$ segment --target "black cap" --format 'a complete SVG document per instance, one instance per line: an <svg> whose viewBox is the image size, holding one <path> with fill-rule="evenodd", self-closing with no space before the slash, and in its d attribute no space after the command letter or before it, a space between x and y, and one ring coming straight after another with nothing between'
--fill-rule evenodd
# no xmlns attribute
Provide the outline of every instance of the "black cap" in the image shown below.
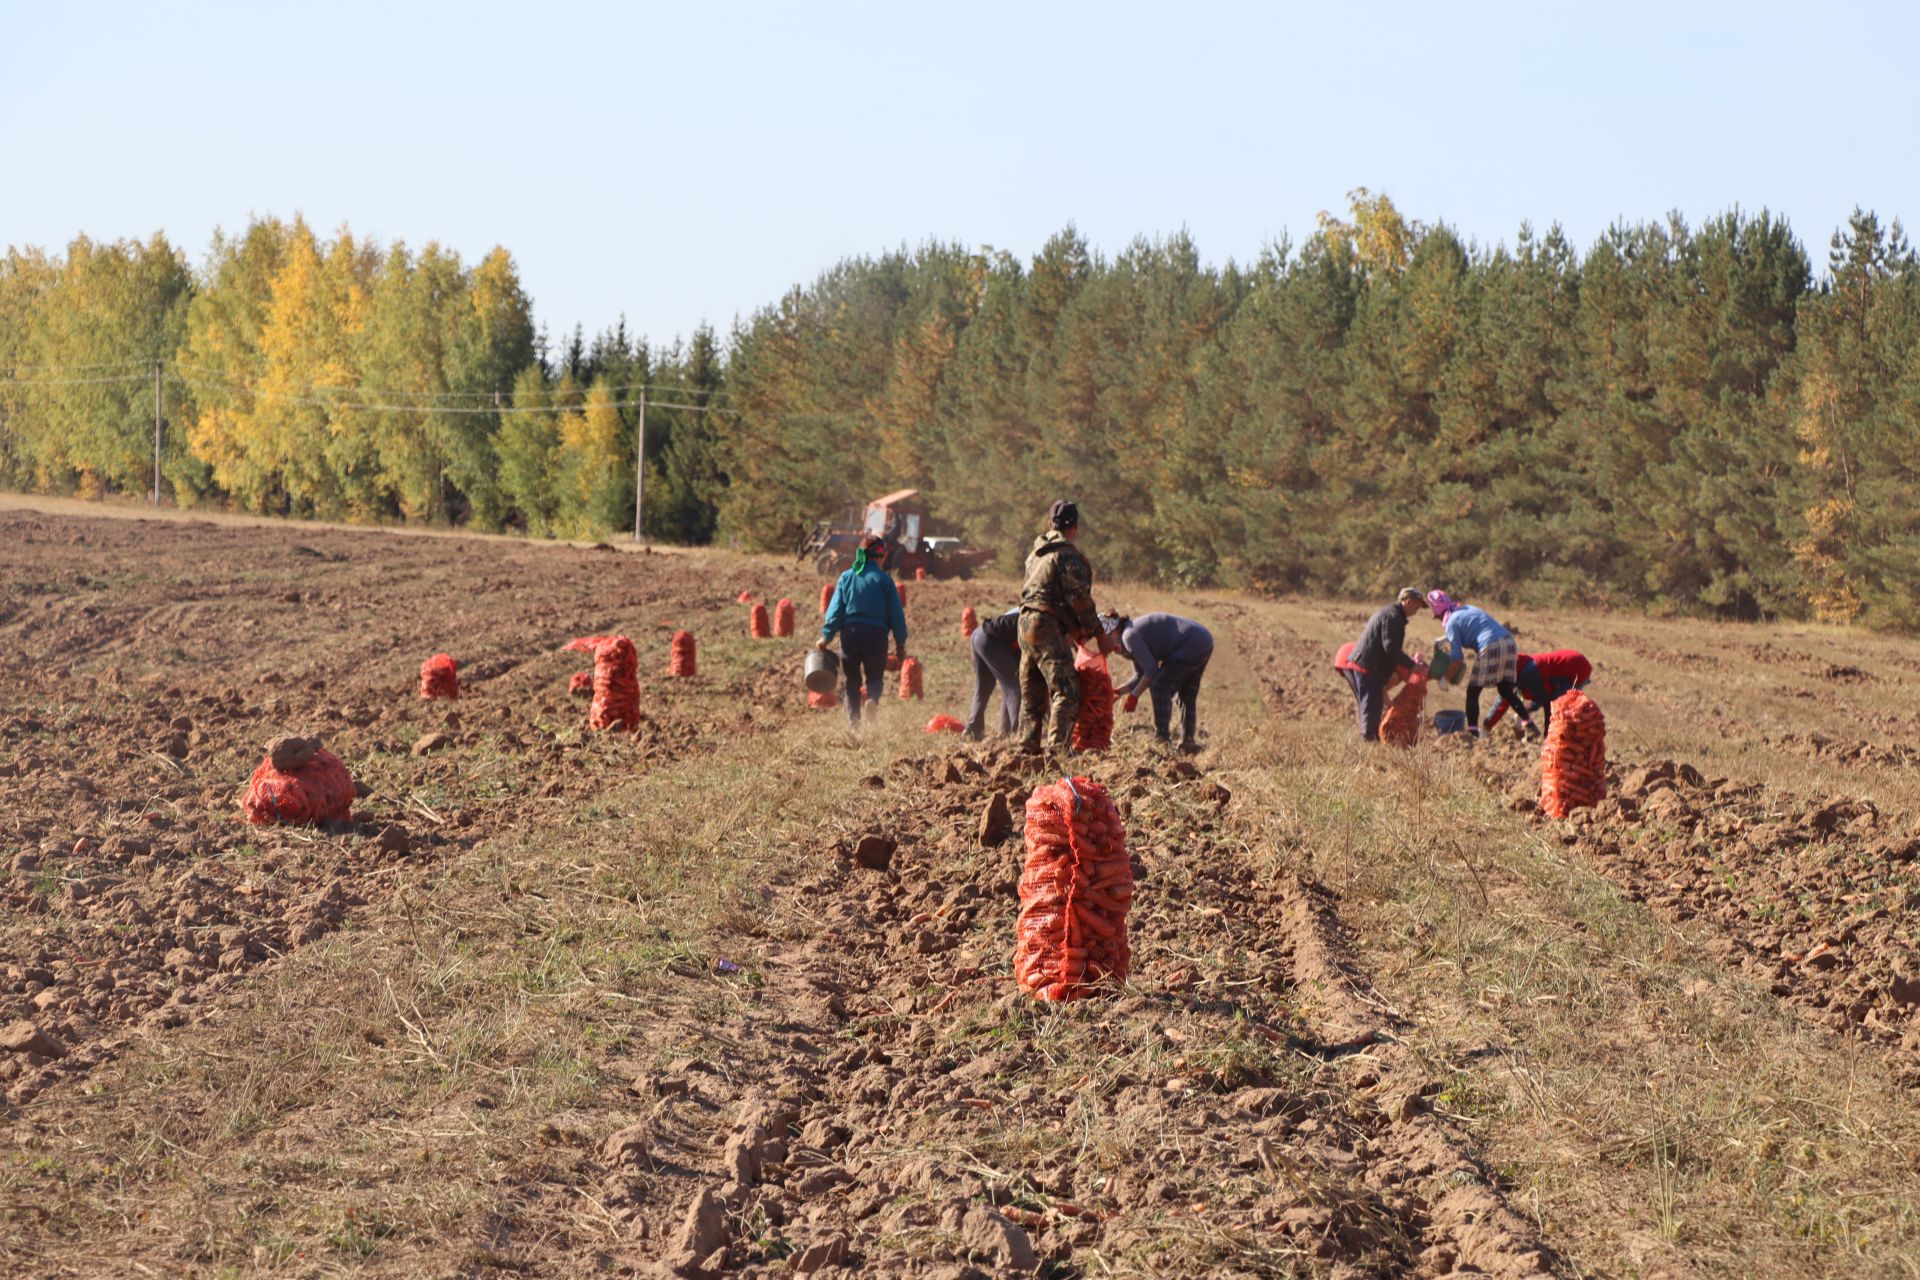
<svg viewBox="0 0 1920 1280"><path fill-rule="evenodd" d="M1064 530L1076 526L1079 522L1079 513L1076 503L1063 499L1055 502L1050 509L1049 516L1051 527L1057 530Z"/></svg>

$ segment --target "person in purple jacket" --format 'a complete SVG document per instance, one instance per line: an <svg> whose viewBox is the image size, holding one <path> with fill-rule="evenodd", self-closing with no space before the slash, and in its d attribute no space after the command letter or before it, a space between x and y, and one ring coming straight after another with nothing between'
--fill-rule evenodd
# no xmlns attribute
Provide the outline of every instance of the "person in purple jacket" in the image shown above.
<svg viewBox="0 0 1920 1280"><path fill-rule="evenodd" d="M1136 669L1133 678L1115 692L1126 697L1126 710L1133 710L1142 692L1150 693L1157 737L1163 743L1169 743L1173 702L1177 697L1182 708L1180 750L1189 753L1200 750L1197 738L1197 699L1204 673L1213 653L1214 642L1210 631L1198 622L1168 613L1150 613L1133 619L1109 613L1107 622L1117 634L1118 644Z"/></svg>

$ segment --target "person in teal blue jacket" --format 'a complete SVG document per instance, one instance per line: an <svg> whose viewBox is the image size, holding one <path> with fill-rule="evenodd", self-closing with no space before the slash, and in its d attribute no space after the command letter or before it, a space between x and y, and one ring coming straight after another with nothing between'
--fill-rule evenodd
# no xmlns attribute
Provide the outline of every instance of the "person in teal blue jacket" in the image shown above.
<svg viewBox="0 0 1920 1280"><path fill-rule="evenodd" d="M846 683L846 708L850 724L857 729L862 720L863 698L876 710L884 693L888 634L893 636L897 657L906 658L907 622L897 586L884 567L888 546L879 535L867 534L856 551L853 566L840 576L830 599L817 648L828 651L836 634L839 638L841 661Z"/></svg>

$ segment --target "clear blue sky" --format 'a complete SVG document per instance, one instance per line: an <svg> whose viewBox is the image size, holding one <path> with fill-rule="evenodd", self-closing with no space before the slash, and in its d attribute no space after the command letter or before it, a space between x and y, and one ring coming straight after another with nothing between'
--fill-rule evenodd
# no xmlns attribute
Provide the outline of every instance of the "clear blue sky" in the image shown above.
<svg viewBox="0 0 1920 1280"><path fill-rule="evenodd" d="M1510 240L1521 221L1560 222L1583 249L1610 221L1768 207L1789 217L1819 267L1832 231L1856 203L1920 224L1920 173L1912 131L1920 115L1920 7L1909 3L1328 4L730 4L60 4L18 0L0 7L0 243L62 246L78 231L102 239L164 232L200 262L215 226L237 229L253 214L304 215L316 228L452 246L470 261L503 243L554 335L627 317L630 329L662 341L709 320L720 330L842 258L936 238L1030 254L1070 220L1102 251L1186 227L1208 261L1249 260L1282 232L1301 238L1356 185L1388 193L1409 217L1447 221L1480 242Z"/></svg>

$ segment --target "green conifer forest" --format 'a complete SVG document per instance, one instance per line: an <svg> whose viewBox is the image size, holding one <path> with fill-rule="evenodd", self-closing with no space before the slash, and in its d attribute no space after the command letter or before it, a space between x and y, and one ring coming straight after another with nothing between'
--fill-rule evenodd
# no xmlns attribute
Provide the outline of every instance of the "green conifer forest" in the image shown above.
<svg viewBox="0 0 1920 1280"><path fill-rule="evenodd" d="M1300 244L1278 242L1256 261L1210 266L1186 234L1138 240L1109 258L1065 228L1030 258L939 242L839 263L736 325L661 347L616 328L547 341L505 249L470 264L439 246L382 245L268 218L216 240L200 264L165 240L71 243L62 254L11 248L0 262L0 484L48 493L145 493L151 481L156 388L166 424L160 479L165 500L295 516L445 523L595 538L631 527L640 405L645 396L645 532L651 539L789 550L811 521L897 487L925 489L936 511L1013 564L1054 496L1077 498L1101 572L1178 584L1369 596L1411 580L1512 600L1581 600L1734 618L1811 617L1908 630L1920 623L1920 266L1898 223L1858 211L1815 257L1780 217L1732 210L1693 226L1680 216L1611 228L1583 249L1553 227L1489 247L1410 219L1364 190Z"/></svg>

